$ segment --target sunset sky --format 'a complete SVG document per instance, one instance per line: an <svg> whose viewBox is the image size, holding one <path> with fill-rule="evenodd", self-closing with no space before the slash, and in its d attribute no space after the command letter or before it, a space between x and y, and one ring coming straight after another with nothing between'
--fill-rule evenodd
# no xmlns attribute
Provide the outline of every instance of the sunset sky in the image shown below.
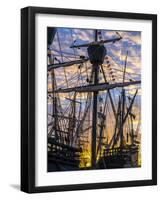
<svg viewBox="0 0 161 200"><path fill-rule="evenodd" d="M106 77L109 83L117 83L122 82L123 78L123 71L125 62L125 58L128 50L127 64L125 82L136 80L141 80L141 32L131 31L125 31L101 30L101 34L98 36L98 40L103 40L110 39L119 37L117 36L116 31L121 35L122 39L118 42L105 44L106 49L107 53L105 60L103 64L103 68L105 72ZM83 56L88 57L87 48L83 47L78 49L73 49L69 47L74 44L78 45L94 41L94 30L80 29L61 28L57 28L57 32L55 36L54 40L50 48L51 53L53 56L53 62L56 63L66 62L78 59L80 59L80 55ZM57 86L58 89L80 86L90 84L86 82L90 75L92 66L90 62L88 61L79 68L78 65L73 65L69 67L56 69L54 70ZM141 119L140 117L141 101L141 90L140 85L133 85L125 88L126 90L126 95L132 98L136 90L139 89L134 103L133 110L136 115L134 122L134 129L136 129ZM110 137L113 132L114 126L114 120L109 113L112 111L109 106L107 116L107 123L106 132ZM62 93L59 95L63 110L66 110L70 102L65 98L72 97L72 93L70 94ZM112 96L117 107L118 98L122 90L117 88L112 90ZM82 107L85 107L85 103L87 98L87 93L77 94L77 100L82 100ZM52 99L48 98L48 113L51 113L52 109ZM52 90L52 82L50 74L48 77L48 91ZM103 92L99 92L99 97L101 97L105 100L106 91L101 91ZM102 83L104 82L103 75L99 72L99 82ZM65 79L67 79L67 84Z"/></svg>
<svg viewBox="0 0 161 200"><path fill-rule="evenodd" d="M111 82L109 74L112 70L112 74L115 78L115 82L122 82L123 67L124 67L126 53L128 52L127 64L126 73L126 81L129 81L129 79L136 80L141 80L141 32L131 31L117 31L122 37L123 39L117 42L105 44L106 49L108 58L110 65L110 69L106 69L106 62L102 65L104 66L108 81ZM57 28L57 33L55 36L53 43L50 47L52 51L57 60L54 60L55 63L61 62L65 62L77 59L81 59L78 57L81 55L88 57L87 48L83 47L79 49L73 49L69 47L73 44L77 45L94 41L94 30L80 29ZM66 75L68 80L73 80L69 82L68 87L78 86L83 84L84 86L86 83L87 73L84 72L86 68L82 68L79 83L77 79L78 65L73 65L73 66L65 68ZM58 88L66 88L66 84L64 78L64 68L60 68L55 70L56 77ZM106 30L101 30L101 39L106 40L104 39L109 39L118 37L116 31ZM140 87L135 85L127 88L126 89L130 94L134 94L136 87ZM91 66L90 62L86 62L86 66L88 69L88 75L90 74ZM139 90L137 97L139 102L140 100L141 90ZM49 78L49 88L51 87L51 83ZM103 81L101 75L100 77L100 82ZM60 48L62 53L62 57L61 59ZM62 96L65 94L61 94Z"/></svg>

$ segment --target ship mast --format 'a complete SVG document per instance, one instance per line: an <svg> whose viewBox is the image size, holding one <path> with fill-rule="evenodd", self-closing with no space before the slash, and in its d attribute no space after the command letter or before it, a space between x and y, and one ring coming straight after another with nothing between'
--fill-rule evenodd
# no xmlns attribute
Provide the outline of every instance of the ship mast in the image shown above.
<svg viewBox="0 0 161 200"><path fill-rule="evenodd" d="M97 101L98 91L94 91L93 94L93 107L92 126L91 143L91 164L92 168L95 168L96 164L96 145L97 129ZM97 85L98 83L98 79L99 67L97 63L93 63L93 70L94 76L93 74L94 80L94 85ZM95 31L95 42L97 42L98 38L98 33L96 29Z"/></svg>
<svg viewBox="0 0 161 200"><path fill-rule="evenodd" d="M120 145L121 151L124 145L123 138L124 140L124 133L123 135L124 130L124 126L123 122L125 113L125 99L126 101L125 94L125 90L122 86L122 92L121 96L122 104L122 111L120 117L120 124L121 128L120 137ZM125 61L123 75L123 85L125 81L125 77L127 62L128 50L126 54Z"/></svg>

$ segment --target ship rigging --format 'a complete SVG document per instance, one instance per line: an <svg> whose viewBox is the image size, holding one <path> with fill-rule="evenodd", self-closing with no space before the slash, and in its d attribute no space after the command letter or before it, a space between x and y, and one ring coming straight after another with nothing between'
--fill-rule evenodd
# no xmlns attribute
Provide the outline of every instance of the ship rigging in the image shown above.
<svg viewBox="0 0 161 200"><path fill-rule="evenodd" d="M139 161L140 135L140 111L136 114L137 94L140 89L141 79L134 79L131 73L127 72L128 50L123 61L123 67L120 67L116 61L110 56L107 53L108 44L120 43L123 38L120 33L116 32L114 37L107 39L103 39L101 30L93 30L93 41L80 44L75 40L71 29L69 29L72 44L66 48L62 48L59 32L58 28L48 28L48 63L47 67L48 81L48 90L47 94L48 100L48 171L64 171L86 169L103 169L114 168L135 167L139 166ZM133 88L133 94L129 94L129 87ZM137 116L138 122L134 129L134 122ZM59 48L55 49L53 43Z"/></svg>

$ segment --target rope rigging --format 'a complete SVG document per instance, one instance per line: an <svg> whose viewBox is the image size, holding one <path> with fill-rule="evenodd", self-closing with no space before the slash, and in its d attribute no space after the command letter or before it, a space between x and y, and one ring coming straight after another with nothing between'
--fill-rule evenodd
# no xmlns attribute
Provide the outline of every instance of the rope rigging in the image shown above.
<svg viewBox="0 0 161 200"><path fill-rule="evenodd" d="M126 71L129 67L127 62L128 54L126 55L124 67L120 66L116 59L108 55L106 55L105 61L98 66L99 72L98 83L94 83L95 75L93 64L89 60L80 64L72 64L66 67L61 67L61 63L75 61L79 59L89 59L81 53L86 50L93 43L91 42L84 44L76 45L76 39L73 35L73 30L69 28L68 32L70 39L72 45L69 45L71 51L63 51L62 43L60 37L61 32L57 31L54 40L56 40L58 44L56 50L56 47L51 46L50 50L53 57L53 62L48 64L60 64L60 67L54 68L48 72L48 86L51 82L53 86L48 88L48 103L52 108L54 112L48 112L48 138L55 138L53 143L60 142L61 144L55 151L62 151L62 144L67 145L71 147L80 146L83 152L88 152L88 156L84 156L85 162L91 162L89 155L91 150L92 124L92 115L95 111L98 119L96 125L97 129L96 146L96 161L100 159L105 149L107 154L111 148L117 147L119 142L121 143L120 135L121 129L125 132L123 135L123 140L129 144L130 138L134 137L131 131L132 130L138 134L139 132L141 118L137 119L140 122L134 126L134 117L131 115L138 110L132 110L132 106L139 108L139 103L134 102L138 90L140 86L132 85L137 77L141 74L128 71ZM95 42L101 45L118 42L123 38L117 31L116 33L117 37L106 40L100 29L97 33L97 39ZM98 88L98 95L96 100L98 101L96 112L92 106L94 99L91 85L96 86L103 84L104 83L110 86L112 84L117 87L102 90ZM122 122L120 116L123 109L122 106L123 102L121 94L124 89L126 95L125 99L129 98L130 100L124 102L124 115L122 115ZM85 86L91 86L90 91L86 90L80 92ZM129 85L117 86L121 83L128 83ZM66 92L62 92L67 89L71 89ZM77 90L73 90L73 88L77 88Z"/></svg>

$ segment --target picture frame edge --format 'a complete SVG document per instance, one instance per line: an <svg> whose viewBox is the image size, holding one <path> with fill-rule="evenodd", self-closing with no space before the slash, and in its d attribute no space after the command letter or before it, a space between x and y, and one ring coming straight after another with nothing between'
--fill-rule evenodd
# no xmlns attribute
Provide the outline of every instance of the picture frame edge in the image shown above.
<svg viewBox="0 0 161 200"><path fill-rule="evenodd" d="M157 14L130 13L107 11L86 10L72 9L58 8L38 7L34 7L30 6L21 9L21 191L28 193L53 192L66 191L72 190L98 189L102 189L124 187L147 186L153 185L157 185L157 119L157 53ZM153 66L152 75L152 79L153 93L155 98L152 97L152 116L156 118L152 120L152 133L153 137L152 142L152 179L150 180L129 181L113 182L100 183L78 184L71 185L51 186L43 186L39 187L35 186L35 119L35 14L40 13L49 13L49 11L55 12L61 14L65 11L65 15L70 15L70 11L75 16L77 11L79 13L76 15L87 16L94 16L99 17L98 14L103 13L100 17L105 17L105 15L110 15L109 17L113 16L115 18L138 19L145 19L152 20L152 68ZM91 15L87 15L87 11L91 13ZM156 132L154 135L154 131Z"/></svg>

